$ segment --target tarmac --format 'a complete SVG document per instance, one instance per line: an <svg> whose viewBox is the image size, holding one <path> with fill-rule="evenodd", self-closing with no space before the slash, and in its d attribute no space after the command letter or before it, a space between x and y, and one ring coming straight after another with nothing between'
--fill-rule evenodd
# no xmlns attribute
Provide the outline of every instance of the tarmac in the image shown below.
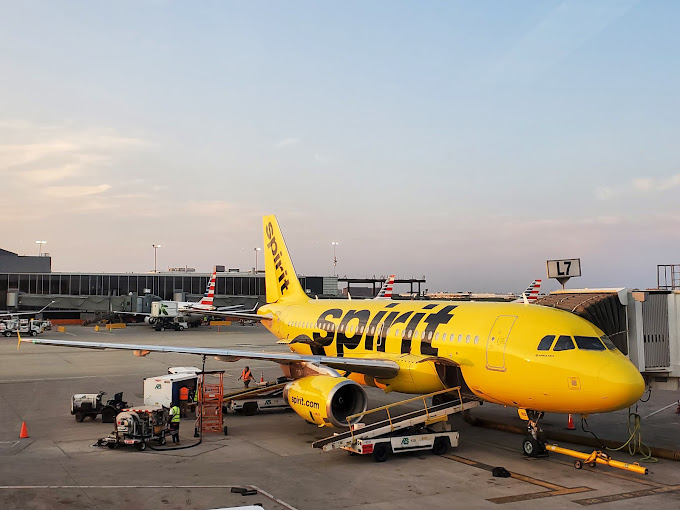
<svg viewBox="0 0 680 510"><path fill-rule="evenodd" d="M345 451L325 452L312 448L310 443L333 434L333 430L307 424L293 412L277 411L247 416L229 413L224 420L230 434L205 434L201 445L178 451L137 450L133 448L110 449L92 446L112 430L112 425L88 419L78 424L70 413L71 394L106 391L109 397L122 390L128 403L143 404L142 378L163 374L172 366L201 366L199 356L152 354L140 359L127 352L72 349L24 344L17 352L16 338L1 338L0 349L0 508L33 509L64 508L207 509L259 504L268 509L382 509L521 508L539 503L553 509L574 509L583 506L624 509L651 506L658 509L680 508L680 463L666 459L644 464L652 472L645 476L603 466L575 469L571 458L555 454L537 460L521 455L521 435L469 425L459 415L450 419L454 430L460 430L460 445L441 457L419 451L392 456L386 463L376 463L371 456L351 456ZM65 333L45 332L45 338L228 347L285 352L287 347L275 344L275 338L261 326L231 326L157 332L145 325L107 332L95 332L93 327L68 326ZM680 450L680 417L673 406L642 422L642 440L650 446ZM278 365L257 361L226 363L208 359L206 370L225 370L225 392L243 387L237 378L246 362L257 379L273 380L281 375ZM587 425L599 438L624 442L627 438L627 410L589 417ZM515 410L487 404L472 411L472 416L524 428ZM642 417L679 399L680 393L659 391L637 407ZM367 389L372 408L410 396ZM564 431L568 422L565 415L547 415L542 422L544 429ZM183 445L194 444L194 420L183 419L180 431ZM632 463L643 457L625 450L608 453L616 460ZM493 478L491 468L502 466L512 474L511 478ZM255 489L258 493L248 496L231 492L232 487ZM589 453L593 449L560 441L560 445ZM27 423L29 439L18 439L22 421ZM590 436L580 429L568 434Z"/></svg>

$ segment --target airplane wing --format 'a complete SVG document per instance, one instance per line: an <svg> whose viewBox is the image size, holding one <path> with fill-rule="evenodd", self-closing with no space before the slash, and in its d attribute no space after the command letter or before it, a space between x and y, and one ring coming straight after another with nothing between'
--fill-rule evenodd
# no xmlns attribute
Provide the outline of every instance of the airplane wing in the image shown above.
<svg viewBox="0 0 680 510"><path fill-rule="evenodd" d="M244 359L266 360L281 364L309 363L328 366L335 369L345 370L385 379L395 377L399 371L399 365L391 360L375 358L353 358L311 355L305 355L292 352L282 353L272 353L216 348L171 346L98 342L40 339L33 338L29 339L21 338L20 343L32 343L36 344L78 348L127 350L134 351L136 355L143 356L151 352L160 352L190 354L213 357L219 361L232 362Z"/></svg>

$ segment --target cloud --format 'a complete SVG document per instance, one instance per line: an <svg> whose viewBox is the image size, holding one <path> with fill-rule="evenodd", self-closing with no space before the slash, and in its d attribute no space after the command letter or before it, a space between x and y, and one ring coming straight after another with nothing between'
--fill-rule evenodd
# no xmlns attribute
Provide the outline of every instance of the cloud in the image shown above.
<svg viewBox="0 0 680 510"><path fill-rule="evenodd" d="M43 190L44 194L52 197L63 198L70 198L81 197L103 193L112 187L108 184L102 184L100 185L87 186L85 185L61 186L56 186L48 187Z"/></svg>
<svg viewBox="0 0 680 510"><path fill-rule="evenodd" d="M656 179L654 178L640 178L634 179L629 183L620 187L602 186L595 189L595 196L601 200L606 200L618 197L623 195L660 193L665 192L680 186L680 174L676 174L669 177Z"/></svg>
<svg viewBox="0 0 680 510"><path fill-rule="evenodd" d="M275 148L284 148L293 145L298 144L301 140L297 138L290 137L281 140L274 145Z"/></svg>

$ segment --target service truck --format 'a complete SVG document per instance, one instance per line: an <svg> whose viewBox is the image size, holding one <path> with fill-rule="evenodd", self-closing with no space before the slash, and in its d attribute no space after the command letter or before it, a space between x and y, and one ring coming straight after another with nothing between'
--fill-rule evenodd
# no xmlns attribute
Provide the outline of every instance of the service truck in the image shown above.
<svg viewBox="0 0 680 510"><path fill-rule="evenodd" d="M44 332L44 324L42 320L24 319L13 318L13 319L2 320L3 326L0 330L6 337L10 337L14 333L28 334L31 336L35 336Z"/></svg>
<svg viewBox="0 0 680 510"><path fill-rule="evenodd" d="M190 394L195 392L197 385L197 374L189 371L184 373L166 374L153 377L144 378L144 406L162 406L170 408L172 402L179 403L179 392L181 387L185 386L190 389Z"/></svg>

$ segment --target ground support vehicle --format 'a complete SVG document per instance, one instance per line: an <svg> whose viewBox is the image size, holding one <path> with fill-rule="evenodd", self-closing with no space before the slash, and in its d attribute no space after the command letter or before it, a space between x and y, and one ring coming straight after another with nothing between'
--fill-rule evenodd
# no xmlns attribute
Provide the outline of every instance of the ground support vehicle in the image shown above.
<svg viewBox="0 0 680 510"><path fill-rule="evenodd" d="M401 453L409 451L421 451L430 450L436 455L444 455L450 447L458 447L459 433L454 431L433 432L424 428L420 430L415 429L411 430L407 429L395 434L373 438L357 439L354 443L342 448L354 454L373 454L375 461L380 462L386 460L393 453Z"/></svg>
<svg viewBox="0 0 680 510"><path fill-rule="evenodd" d="M288 381L284 378L280 378L282 381L263 383L252 388L248 388L224 395L224 402L227 409L233 411L242 413L247 416L251 416L255 414L259 411L268 410L285 409L289 409L289 403L282 397L283 389Z"/></svg>
<svg viewBox="0 0 680 510"><path fill-rule="evenodd" d="M113 449L123 445L133 445L140 451L145 450L149 441L156 441L158 445L165 445L167 436L170 432L169 427L169 410L161 406L140 406L123 409L116 417L114 431L107 437L99 440L99 444L106 443L109 448Z"/></svg>
<svg viewBox="0 0 680 510"><path fill-rule="evenodd" d="M44 323L42 320L26 319L18 319L8 319L1 321L4 325L2 332L6 337L10 337L13 333L28 334L31 336L36 336L44 332Z"/></svg>
<svg viewBox="0 0 680 510"><path fill-rule="evenodd" d="M348 431L314 442L312 446L327 451L338 449L348 450L352 454L372 454L376 462L385 462L392 453L402 453L408 451L432 450L435 455L443 455L451 447L458 447L459 432L452 432L448 420L449 415L467 410L480 405L479 400L466 400L461 396L460 386L426 395L416 397L347 417L348 423L355 418L385 411L387 418L370 424L359 423L352 425ZM391 410L396 407L421 400L424 408L392 417ZM436 405L427 405L427 398L455 391L456 398Z"/></svg>
<svg viewBox="0 0 680 510"><path fill-rule="evenodd" d="M116 393L113 399L108 399L105 404L102 399L106 392L101 391L96 394L76 394L72 396L71 403L71 414L75 416L76 421L82 422L86 416L96 420L97 415L101 414L103 423L113 423L117 414L124 408L128 406L128 403L122 400L123 392Z"/></svg>
<svg viewBox="0 0 680 510"><path fill-rule="evenodd" d="M154 326L155 331L164 331L167 329L173 329L177 331L182 331L190 327L190 323L188 323L183 319L178 317L172 318L166 318L160 317L155 319ZM191 322L191 326L195 325Z"/></svg>

